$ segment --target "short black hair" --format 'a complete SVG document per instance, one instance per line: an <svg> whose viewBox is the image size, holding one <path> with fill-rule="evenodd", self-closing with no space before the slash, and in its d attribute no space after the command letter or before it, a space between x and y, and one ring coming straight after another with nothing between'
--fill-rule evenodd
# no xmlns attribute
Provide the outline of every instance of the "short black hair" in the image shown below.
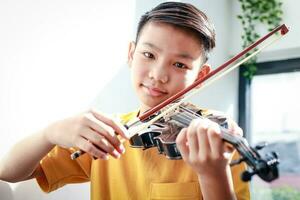
<svg viewBox="0 0 300 200"><path fill-rule="evenodd" d="M142 30L145 25L149 22L156 22L169 24L174 26L180 29L182 29L194 34L199 40L203 47L205 54L205 60L209 59L208 58L208 54L215 46L215 30L213 25L205 14L194 6L188 3L176 2L166 2L158 5L148 12L141 16L140 20L138 24L136 36L136 42L138 42L139 37Z"/></svg>

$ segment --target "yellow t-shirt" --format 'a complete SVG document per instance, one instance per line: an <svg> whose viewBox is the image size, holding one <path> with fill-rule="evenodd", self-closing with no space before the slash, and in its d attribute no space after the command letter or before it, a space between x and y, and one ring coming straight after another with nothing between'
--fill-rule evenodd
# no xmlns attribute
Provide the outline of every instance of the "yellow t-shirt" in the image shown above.
<svg viewBox="0 0 300 200"><path fill-rule="evenodd" d="M98 159L94 161L89 155L85 154L74 161L70 159L70 155L75 150L56 147L46 156L41 160L40 165L43 171L44 175L36 179L43 191L48 192L52 191L69 183L77 183L91 181L91 200L109 199L120 200L131 199L135 200L150 199L167 199L171 200L178 199L202 199L197 176L189 166L185 164L183 160L168 160L165 156L158 154L158 150L154 148L146 150L131 148L127 141L124 145L127 152L118 159L111 158L107 161ZM231 168L232 172L235 192L239 200L250 199L249 190L249 184L241 181L240 176L241 172L245 170L245 165L241 164ZM122 116L124 124L137 115L136 111ZM233 157L237 158L238 154Z"/></svg>

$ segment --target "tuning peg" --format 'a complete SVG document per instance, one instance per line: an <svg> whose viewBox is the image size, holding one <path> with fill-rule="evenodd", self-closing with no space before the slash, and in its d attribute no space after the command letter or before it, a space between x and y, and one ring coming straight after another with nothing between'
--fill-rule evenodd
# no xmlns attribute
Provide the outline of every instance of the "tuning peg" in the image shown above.
<svg viewBox="0 0 300 200"><path fill-rule="evenodd" d="M260 150L267 146L269 144L266 142L261 142L255 145L257 146L253 147L257 150Z"/></svg>
<svg viewBox="0 0 300 200"><path fill-rule="evenodd" d="M230 166L234 166L239 164L244 161L245 161L245 158L241 157L240 159L234 160L230 163Z"/></svg>
<svg viewBox="0 0 300 200"><path fill-rule="evenodd" d="M245 182L250 181L253 175L254 175L258 172L254 171L252 171L252 172L245 170L247 171L244 171L241 175L241 179Z"/></svg>

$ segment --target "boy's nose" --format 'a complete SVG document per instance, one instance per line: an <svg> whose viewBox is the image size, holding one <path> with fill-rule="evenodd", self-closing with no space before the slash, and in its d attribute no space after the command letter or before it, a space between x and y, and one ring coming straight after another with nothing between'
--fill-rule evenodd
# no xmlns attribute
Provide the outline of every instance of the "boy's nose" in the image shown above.
<svg viewBox="0 0 300 200"><path fill-rule="evenodd" d="M151 67L151 70L149 72L149 77L150 79L154 79L155 81L159 81L163 83L166 83L168 80L168 73L166 68L165 70L166 66L162 65L158 65L160 66L155 66Z"/></svg>

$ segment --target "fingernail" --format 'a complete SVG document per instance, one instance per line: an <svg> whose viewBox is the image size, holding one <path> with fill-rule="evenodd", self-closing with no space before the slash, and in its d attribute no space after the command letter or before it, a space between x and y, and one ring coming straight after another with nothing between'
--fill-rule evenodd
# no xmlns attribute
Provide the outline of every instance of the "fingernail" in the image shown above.
<svg viewBox="0 0 300 200"><path fill-rule="evenodd" d="M115 158L120 158L121 154L120 156L120 152L119 154L115 149L112 153L113 154Z"/></svg>

